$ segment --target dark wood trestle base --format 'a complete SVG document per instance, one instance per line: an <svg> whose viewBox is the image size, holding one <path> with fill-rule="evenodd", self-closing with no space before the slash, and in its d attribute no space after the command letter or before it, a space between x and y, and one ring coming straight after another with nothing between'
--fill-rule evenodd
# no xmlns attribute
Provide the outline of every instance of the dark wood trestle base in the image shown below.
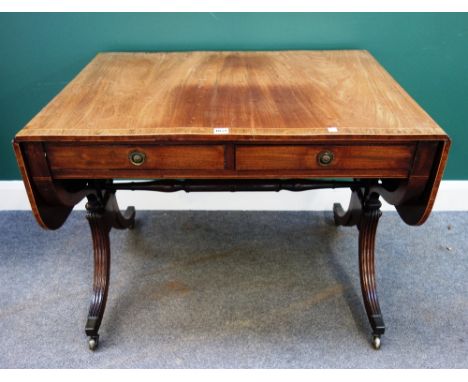
<svg viewBox="0 0 468 382"><path fill-rule="evenodd" d="M381 205L378 194L365 188L353 188L349 209L345 213L339 203L333 206L334 217L336 225L351 226L356 225L359 231L359 264L361 289L365 308L372 331L372 344L375 349L379 349L381 342L380 340L385 331L385 327L378 300L375 276L375 239L378 222L382 214L380 209Z"/></svg>
<svg viewBox="0 0 468 382"><path fill-rule="evenodd" d="M377 186L377 182L366 180L340 181L312 180L165 180L115 183L111 181L94 181L89 183L94 192L87 196L88 201L86 205L87 217L91 230L94 250L94 267L93 290L85 332L89 339L89 349L96 350L99 342L99 330L102 320L108 295L111 257L109 234L112 228L122 229L133 228L135 223L135 209L129 206L124 214L120 212L115 195L117 190L147 190L165 192L173 192L183 190L187 192L208 191L278 191L282 190L299 191L326 188L352 188L352 198L348 209L345 213L339 203L333 206L334 217L336 225L351 226L356 225L359 230L359 263L361 287L365 309L372 329L372 344L375 349L380 349L380 337L384 334L385 328L378 300L376 288L374 256L375 248L375 238L378 221L381 216L379 194L371 191L371 186Z"/></svg>
<svg viewBox="0 0 468 382"><path fill-rule="evenodd" d="M91 350L95 350L98 346L99 338L98 332L103 316L107 299L109 285L110 271L110 264L111 258L109 233L112 228L120 229L133 228L135 220L135 208L129 207L123 215L118 208L115 196L115 192L102 192L89 195L86 207L87 213L86 217L89 223L93 240L94 260L93 292L88 315L85 331L87 336L89 336L89 346Z"/></svg>

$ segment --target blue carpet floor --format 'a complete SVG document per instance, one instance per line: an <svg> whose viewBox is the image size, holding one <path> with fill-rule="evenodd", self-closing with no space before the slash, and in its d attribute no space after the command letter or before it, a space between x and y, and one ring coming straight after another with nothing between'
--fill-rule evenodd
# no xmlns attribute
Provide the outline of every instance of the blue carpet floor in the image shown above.
<svg viewBox="0 0 468 382"><path fill-rule="evenodd" d="M137 225L133 231L111 231L112 258L110 294L101 330L100 348L94 353L88 350L84 329L91 289L92 251L89 229L83 212L74 212L60 231L44 231L36 224L30 212L0 212L0 368L385 368L468 368L468 213L434 213L423 227L407 227L394 212L384 212L377 236L377 277L381 305L387 328L380 351L373 350L369 344L370 330L361 300L358 272L356 227L333 227L331 212L159 212L137 211Z"/></svg>

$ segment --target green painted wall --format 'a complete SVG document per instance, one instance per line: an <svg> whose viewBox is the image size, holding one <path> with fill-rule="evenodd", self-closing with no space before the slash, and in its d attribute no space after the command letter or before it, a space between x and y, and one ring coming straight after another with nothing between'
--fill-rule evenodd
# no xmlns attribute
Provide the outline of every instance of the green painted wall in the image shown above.
<svg viewBox="0 0 468 382"><path fill-rule="evenodd" d="M468 179L468 23L468 13L449 14L329 13L233 13L211 14L206 13L126 14L113 13L105 14L1 14L0 21L0 179L20 179L11 145L11 138L26 123L99 51L174 50L235 50L310 49L340 49L353 48L369 50L452 137L453 143L445 179Z"/></svg>

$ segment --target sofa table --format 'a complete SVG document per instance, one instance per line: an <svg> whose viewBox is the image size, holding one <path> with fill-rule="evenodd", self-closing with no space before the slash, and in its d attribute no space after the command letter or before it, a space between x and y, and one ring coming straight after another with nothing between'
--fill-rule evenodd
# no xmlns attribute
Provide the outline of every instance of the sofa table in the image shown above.
<svg viewBox="0 0 468 382"><path fill-rule="evenodd" d="M322 188L351 188L350 208L345 212L338 203L333 208L336 225L357 226L359 233L359 258L360 280L364 305L372 331L372 345L378 350L385 328L376 291L374 255L376 229L381 213L380 196L395 207L403 221L410 225L421 225L430 214L443 173L450 144L448 136L378 63L366 50L339 51L116 53L100 53L46 106L15 136L13 145L33 212L39 224L46 229L57 229L62 225L76 204L87 197L87 219L91 229L94 251L93 291L86 328L90 349L96 349L108 292L110 265L109 230L133 228L136 211L130 206L123 214L119 210L115 196L117 190L187 191L301 191Z"/></svg>

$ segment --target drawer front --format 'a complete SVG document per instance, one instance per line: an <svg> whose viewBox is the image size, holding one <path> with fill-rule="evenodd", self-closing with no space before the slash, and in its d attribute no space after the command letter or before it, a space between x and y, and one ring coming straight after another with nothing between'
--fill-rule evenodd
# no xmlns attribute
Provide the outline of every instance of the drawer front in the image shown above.
<svg viewBox="0 0 468 382"><path fill-rule="evenodd" d="M236 170L241 171L279 171L283 170L300 171L310 171L311 175L330 174L353 176L375 176L391 174L395 176L407 176L412 164L415 144L401 145L359 145L294 145L264 146L248 145L238 146L236 152Z"/></svg>
<svg viewBox="0 0 468 382"><path fill-rule="evenodd" d="M138 145L107 145L91 144L87 145L47 144L46 149L49 165L53 174L70 176L83 174L85 171L89 173L97 172L123 170L123 174L135 172L144 173L148 171L187 170L224 170L224 145L166 145L162 146Z"/></svg>
<svg viewBox="0 0 468 382"><path fill-rule="evenodd" d="M397 178L407 177L412 166L415 147L415 143L401 144L331 144L294 145L240 144L231 145L217 144L198 145L194 144L147 144L137 145L125 144L45 143L45 150L52 175L57 178L157 178L161 177L182 178L248 178L267 177L271 178L298 177L376 177Z"/></svg>

